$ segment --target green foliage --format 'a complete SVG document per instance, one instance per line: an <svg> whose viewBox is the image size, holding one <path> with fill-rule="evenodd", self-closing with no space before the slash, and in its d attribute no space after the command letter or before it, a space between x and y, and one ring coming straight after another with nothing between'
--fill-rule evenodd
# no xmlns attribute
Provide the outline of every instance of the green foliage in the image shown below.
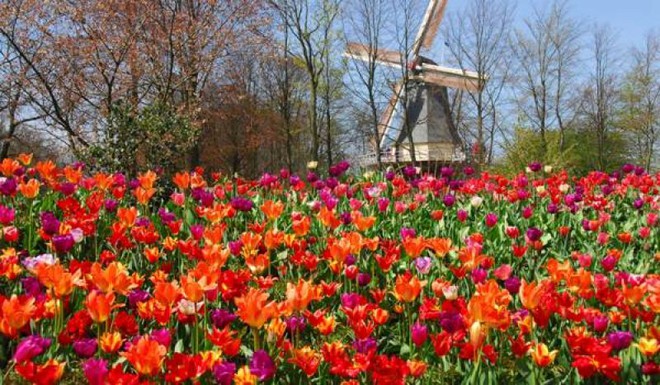
<svg viewBox="0 0 660 385"><path fill-rule="evenodd" d="M125 103L119 103L114 106L108 119L109 123L101 140L84 151L82 157L94 170L113 171L122 170L133 176L139 172L149 169L162 168L166 170L174 169L194 143L198 135L198 128L187 118L179 114L175 109L168 105L160 103L150 105L137 111L131 106Z"/></svg>
<svg viewBox="0 0 660 385"><path fill-rule="evenodd" d="M514 174L527 166L530 162L538 161L551 166L564 169L575 175L586 175L589 171L599 168L596 162L597 156L597 140L594 134L587 131L575 130L566 130L565 135L565 141L563 151L559 145L560 133L555 130L546 132L546 140L547 144L544 150L542 139L539 134L529 129L518 127L515 131L513 139L501 161L494 168L499 172L507 174ZM609 133L605 141L604 150L607 160L606 171L611 171L618 168L628 160L628 152L626 144L626 139L621 133Z"/></svg>

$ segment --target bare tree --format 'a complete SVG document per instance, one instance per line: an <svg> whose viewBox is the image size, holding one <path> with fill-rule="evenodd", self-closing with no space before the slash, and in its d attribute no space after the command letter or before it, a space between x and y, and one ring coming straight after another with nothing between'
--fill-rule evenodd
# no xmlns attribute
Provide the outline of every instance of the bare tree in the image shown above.
<svg viewBox="0 0 660 385"><path fill-rule="evenodd" d="M586 128L594 137L596 148L596 158L594 166L601 170L606 170L610 164L608 153L613 149L609 145L610 135L615 131L615 112L619 89L619 81L616 69L620 64L614 55L616 39L610 28L606 26L595 26L592 33L591 50L593 67L590 73L587 86L585 86L581 113L585 116Z"/></svg>
<svg viewBox="0 0 660 385"><path fill-rule="evenodd" d="M319 161L321 151L321 127L319 123L319 91L326 62L325 57L330 53L330 48L328 36L339 13L339 2L335 0L323 0L316 2L310 2L306 0L270 0L271 5L279 12L297 44L295 48L290 44L290 54L298 60L307 72L310 97L309 108L309 128L311 135L311 148L310 155L313 161Z"/></svg>
<svg viewBox="0 0 660 385"><path fill-rule="evenodd" d="M379 148L383 133L380 120L381 110L379 103L383 83L379 71L381 67L377 61L379 54L379 45L383 43L382 34L385 26L384 21L387 14L387 0L354 0L349 2L347 9L347 29L350 35L350 39L363 47L366 54L365 60L354 60L348 61L353 70L349 72L352 78L358 78L351 83L358 85L357 89L352 90L354 95L364 102L357 108L362 108L365 104L368 110L367 129L366 135L376 152L376 159L379 169L382 164L382 155Z"/></svg>
<svg viewBox="0 0 660 385"><path fill-rule="evenodd" d="M523 29L516 31L511 44L517 60L519 88L518 106L529 124L540 133L543 152L547 147L546 132L556 127L560 133L560 149L564 148L566 124L575 116L575 110L572 106L570 92L574 87L574 83L580 51L579 39L580 31L577 21L570 17L565 0L556 0L546 9L535 8L533 16L525 20Z"/></svg>
<svg viewBox="0 0 660 385"><path fill-rule="evenodd" d="M509 50L510 26L512 22L513 7L508 0L495 1L483 0L472 0L463 10L448 16L446 44L452 58L460 68L468 68L479 73L479 88L472 92L456 91L456 98L459 104L453 108L458 118L457 122L463 137L469 136L478 146L475 156L478 165L490 164L493 159L495 137L504 115L502 106L503 90L510 77L511 56Z"/></svg>
<svg viewBox="0 0 660 385"><path fill-rule="evenodd" d="M632 67L626 75L625 83L621 90L622 104L622 110L620 114L620 123L623 129L631 139L634 145L633 151L636 159L649 170L658 156L656 149L660 137L660 33L648 32L642 47L633 49L632 54L633 60Z"/></svg>

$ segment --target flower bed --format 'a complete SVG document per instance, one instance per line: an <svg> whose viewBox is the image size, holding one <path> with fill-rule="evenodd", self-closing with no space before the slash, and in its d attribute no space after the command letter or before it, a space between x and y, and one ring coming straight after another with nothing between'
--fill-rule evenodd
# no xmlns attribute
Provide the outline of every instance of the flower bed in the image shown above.
<svg viewBox="0 0 660 385"><path fill-rule="evenodd" d="M0 163L0 222L3 227L0 263L0 337L3 380L50 384L62 381L117 384L161 383L384 384L602 383L612 381L642 384L659 380L660 248L660 174L649 175L631 166L615 174L595 173L579 179L535 165L512 179L486 174L475 176L445 168L440 176L418 176L413 169L355 178L344 174L348 164L338 164L324 180L311 172L302 179L285 171L250 182L197 171L176 174L170 182L150 171L131 181L120 174L87 174L80 164L60 168L49 162L32 163L29 155Z"/></svg>

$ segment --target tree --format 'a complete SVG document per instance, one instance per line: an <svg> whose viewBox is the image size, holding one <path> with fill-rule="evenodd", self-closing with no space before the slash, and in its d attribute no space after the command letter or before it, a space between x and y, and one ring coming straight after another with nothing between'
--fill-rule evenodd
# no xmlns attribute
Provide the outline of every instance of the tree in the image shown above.
<svg viewBox="0 0 660 385"><path fill-rule="evenodd" d="M348 3L346 14L348 15L346 29L351 40L365 48L367 53L366 60L352 60L348 62L353 71L348 72L351 76L351 83L356 85L351 90L353 95L363 101L357 108L363 109L365 104L368 111L366 119L359 124L366 126L366 136L376 150L376 159L379 169L382 164L382 155L379 149L383 133L380 117L382 110L379 106L380 97L383 92L384 83L378 62L380 44L383 43L382 33L385 26L384 20L388 13L386 0L354 0Z"/></svg>
<svg viewBox="0 0 660 385"><path fill-rule="evenodd" d="M224 62L231 52L239 51L252 44L262 43L265 36L260 29L268 23L261 1L241 0L236 1L176 0L82 0L78 1L58 0L43 2L32 0L8 0L0 3L0 36L5 39L26 70L26 100L29 108L42 117L38 123L54 137L62 140L76 153L104 138L112 110L118 101L138 114L140 109L151 104L169 105L195 123L202 91L209 78L222 76ZM196 162L192 153L191 164Z"/></svg>
<svg viewBox="0 0 660 385"><path fill-rule="evenodd" d="M654 165L654 160L657 161L657 147L660 134L660 33L648 33L642 47L633 49L632 55L633 59L632 67L625 76L624 84L621 91L621 109L619 113L619 123L621 127L629 136L632 143L633 156L638 163L649 169Z"/></svg>
<svg viewBox="0 0 660 385"><path fill-rule="evenodd" d="M326 65L326 56L330 54L331 49L329 36L339 12L339 2L335 0L321 0L313 2L305 0L270 0L271 5L276 9L288 28L297 44L295 48L291 46L290 53L307 72L309 92L308 123L311 139L310 157L312 161L319 161L321 153L321 129L319 117L319 90Z"/></svg>
<svg viewBox="0 0 660 385"><path fill-rule="evenodd" d="M595 26L592 33L591 50L593 61L593 67L589 75L588 82L583 91L583 100L580 113L583 119L583 130L588 134L593 136L596 152L593 167L600 170L607 170L616 166L617 160L609 155L616 149L610 146L610 137L616 131L615 120L619 87L619 78L615 69L619 67L619 63L614 55L616 39L614 35L607 26Z"/></svg>
<svg viewBox="0 0 660 385"><path fill-rule="evenodd" d="M546 133L555 127L560 133L559 138L560 148L564 149L564 133L577 113L572 102L571 90L575 88L575 79L580 52L579 40L581 35L577 21L569 16L566 0L556 0L546 9L535 8L533 16L525 20L523 30L516 30L512 43L512 49L517 60L517 78L519 85L517 98L518 108L527 123L540 134L542 147L547 147Z"/></svg>
<svg viewBox="0 0 660 385"><path fill-rule="evenodd" d="M504 87L508 83L510 75L511 59L509 53L510 26L512 22L513 6L506 0L496 2L485 0L472 0L463 11L448 15L446 38L446 45L458 67L476 71L480 75L478 91L464 92L460 90L456 92L459 105L454 108L457 124L463 137L470 137L477 145L475 159L478 165L490 164L493 158L496 135L504 116L502 105Z"/></svg>

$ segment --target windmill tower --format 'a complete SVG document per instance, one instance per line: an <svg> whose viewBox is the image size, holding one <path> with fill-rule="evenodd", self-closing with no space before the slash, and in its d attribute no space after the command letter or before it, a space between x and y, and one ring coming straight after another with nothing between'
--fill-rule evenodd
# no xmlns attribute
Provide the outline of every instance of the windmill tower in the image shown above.
<svg viewBox="0 0 660 385"><path fill-rule="evenodd" d="M392 95L380 119L378 127L380 143L372 143L375 152L361 156L359 164L366 167L377 165L377 150L381 155L381 163L386 164L404 164L413 161L413 149L415 162L429 170L443 164L463 162L467 159L463 151L463 145L453 121L448 96L448 88L474 92L483 88L486 78L475 72L444 67L421 55L422 48L427 50L431 48L445 12L447 0L430 0L422 22L413 44L408 61L410 65L406 78L399 79L393 86ZM376 49L375 62L401 69L404 54L395 51ZM369 47L358 43L348 43L345 55L360 60L368 61L374 56Z"/></svg>

